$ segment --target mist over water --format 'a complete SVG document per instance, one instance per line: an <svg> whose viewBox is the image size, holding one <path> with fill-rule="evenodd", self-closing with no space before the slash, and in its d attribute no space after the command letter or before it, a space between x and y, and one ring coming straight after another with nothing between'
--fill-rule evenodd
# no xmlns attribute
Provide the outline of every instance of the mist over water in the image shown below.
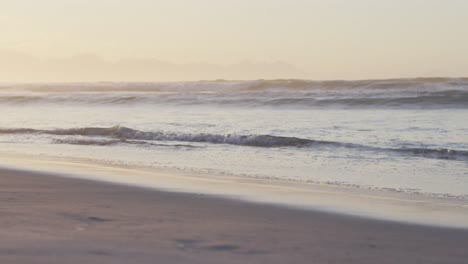
<svg viewBox="0 0 468 264"><path fill-rule="evenodd" d="M265 80L247 81L212 81L165 83L79 83L57 84L0 84L0 145L3 150L20 152L89 158L125 165L141 165L159 168L163 167L251 177L348 185L363 188L388 188L398 191L421 192L460 198L468 198L468 79L422 78L414 79L348 81Z"/></svg>

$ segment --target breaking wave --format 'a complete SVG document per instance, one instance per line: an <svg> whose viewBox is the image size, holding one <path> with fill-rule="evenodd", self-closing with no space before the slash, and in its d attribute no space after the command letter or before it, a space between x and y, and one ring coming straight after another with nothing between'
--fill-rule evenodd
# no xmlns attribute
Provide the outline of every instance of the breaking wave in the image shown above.
<svg viewBox="0 0 468 264"><path fill-rule="evenodd" d="M229 134L223 135L219 134L199 133L180 133L160 131L143 131L121 126L116 126L107 128L93 127L62 129L53 129L49 130L43 129L22 128L12 129L0 129L0 134L39 134L63 136L83 136L89 138L81 139L54 139L52 143L83 145L95 145L106 146L120 144L147 145L162 146L189 147L195 147L195 146L184 144L166 144L154 143L154 141L163 142L187 142L217 144L224 144L253 147L272 148L286 147L305 148L318 148L322 147L333 148L342 148L355 149L360 151L387 152L397 154L429 158L468 161L468 151L442 148L410 148L403 146L399 148L383 148L349 143L308 139L295 137L291 137L268 135L243 135ZM99 137L99 139L92 138Z"/></svg>
<svg viewBox="0 0 468 264"><path fill-rule="evenodd" d="M55 83L19 84L3 85L0 89L4 91L12 90L42 92L130 92L172 92L209 91L249 91L284 90L349 89L357 88L360 89L409 89L432 88L442 88L446 87L459 88L467 88L468 84L468 78L409 78L405 79L358 80L346 81L348 80L338 80L318 81L291 79L269 80L231 81L225 80L186 82L120 82L78 83Z"/></svg>
<svg viewBox="0 0 468 264"><path fill-rule="evenodd" d="M124 144L135 145L143 145L163 147L173 147L194 148L199 148L196 146L185 144L160 144L144 141L135 140L117 139L53 139L51 143L58 144L83 145L100 146L107 146Z"/></svg>
<svg viewBox="0 0 468 264"><path fill-rule="evenodd" d="M43 130L26 128L12 129L0 129L0 134L41 134L71 136L93 136L108 137L120 140L135 140L158 141L170 141L191 142L235 145L259 147L303 147L315 144L339 144L339 143L324 141L317 141L306 139L291 137L286 137L266 135L233 135L229 134L225 135L200 133L201 134L180 133L176 133L160 131L149 132L141 131L121 126L105 128L90 127L84 128L59 129L53 130ZM104 143L109 145L119 143L114 141L109 141ZM82 141L85 144L89 141Z"/></svg>
<svg viewBox="0 0 468 264"><path fill-rule="evenodd" d="M43 103L101 105L126 105L138 104L161 105L201 105L265 107L286 106L309 107L419 107L468 108L468 78L417 78L413 79L343 81L274 80L238 81L210 81L188 82L150 83L81 83L12 85L3 87L0 91L0 104L39 104Z"/></svg>

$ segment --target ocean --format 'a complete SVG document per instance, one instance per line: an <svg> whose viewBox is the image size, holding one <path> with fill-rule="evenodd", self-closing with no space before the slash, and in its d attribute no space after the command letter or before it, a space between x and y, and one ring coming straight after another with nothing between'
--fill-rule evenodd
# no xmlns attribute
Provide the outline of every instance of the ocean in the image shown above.
<svg viewBox="0 0 468 264"><path fill-rule="evenodd" d="M0 84L0 150L4 152L86 159L91 162L159 169L172 169L187 172L205 172L222 176L314 183L420 194L458 199L468 199L468 78L418 78L410 79L343 81L272 80L129 83L58 83Z"/></svg>

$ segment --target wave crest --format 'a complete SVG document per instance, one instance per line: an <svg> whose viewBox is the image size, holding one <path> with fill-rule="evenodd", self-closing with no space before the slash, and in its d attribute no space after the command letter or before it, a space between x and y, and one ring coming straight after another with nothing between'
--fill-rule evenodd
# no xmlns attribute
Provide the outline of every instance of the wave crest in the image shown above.
<svg viewBox="0 0 468 264"><path fill-rule="evenodd" d="M384 152L412 156L441 159L468 161L468 151L462 150L455 150L443 148L408 148L404 146L397 148L387 148L368 146L356 144L339 142L307 139L303 138L268 135L243 135L229 134L223 135L219 134L199 133L182 133L159 131L142 131L122 126L115 126L106 128L97 127L93 127L62 129L52 129L48 130L44 129L20 128L14 129L0 129L0 134L41 134L63 136L82 136L91 138L79 139L54 139L53 143L84 145L95 145L106 146L120 144L135 144L161 146L190 147L195 147L195 146L183 144L173 144L169 145L165 144L152 143L151 141L166 142L187 142L217 144L225 144L241 146L269 148L291 147L300 148L325 147L330 148L344 148L353 149L361 151ZM104 139L94 139L91 137L99 137Z"/></svg>
<svg viewBox="0 0 468 264"><path fill-rule="evenodd" d="M431 107L456 108L468 108L468 79L428 78L414 79L375 80L351 81L323 81L289 80L225 81L214 81L174 83L106 83L86 84L22 85L6 88L0 91L0 104L45 104L118 105L145 104L154 105L205 105L228 106L270 107L283 106L314 107Z"/></svg>
<svg viewBox="0 0 468 264"><path fill-rule="evenodd" d="M162 131L147 132L133 129L121 126L105 128L92 127L64 129L48 130L40 130L24 128L16 129L0 129L0 134L41 134L75 136L92 136L109 137L121 140L138 140L161 141L172 141L225 144L260 147L302 147L314 144L337 144L333 142L323 141L317 141L293 137L286 137L267 135L239 135L229 134L225 135L202 133L198 134L166 132ZM115 144L118 142L109 141L108 144Z"/></svg>

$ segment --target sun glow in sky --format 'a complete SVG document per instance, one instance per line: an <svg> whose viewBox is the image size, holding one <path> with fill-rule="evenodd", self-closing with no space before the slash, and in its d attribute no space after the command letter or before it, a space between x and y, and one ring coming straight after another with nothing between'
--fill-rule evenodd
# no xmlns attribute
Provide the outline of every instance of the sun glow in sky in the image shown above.
<svg viewBox="0 0 468 264"><path fill-rule="evenodd" d="M214 0L43 0L0 0L0 81L60 81L135 80L147 81L168 80L281 78L334 79L389 78L424 76L467 76L468 69L468 1L462 0Z"/></svg>

